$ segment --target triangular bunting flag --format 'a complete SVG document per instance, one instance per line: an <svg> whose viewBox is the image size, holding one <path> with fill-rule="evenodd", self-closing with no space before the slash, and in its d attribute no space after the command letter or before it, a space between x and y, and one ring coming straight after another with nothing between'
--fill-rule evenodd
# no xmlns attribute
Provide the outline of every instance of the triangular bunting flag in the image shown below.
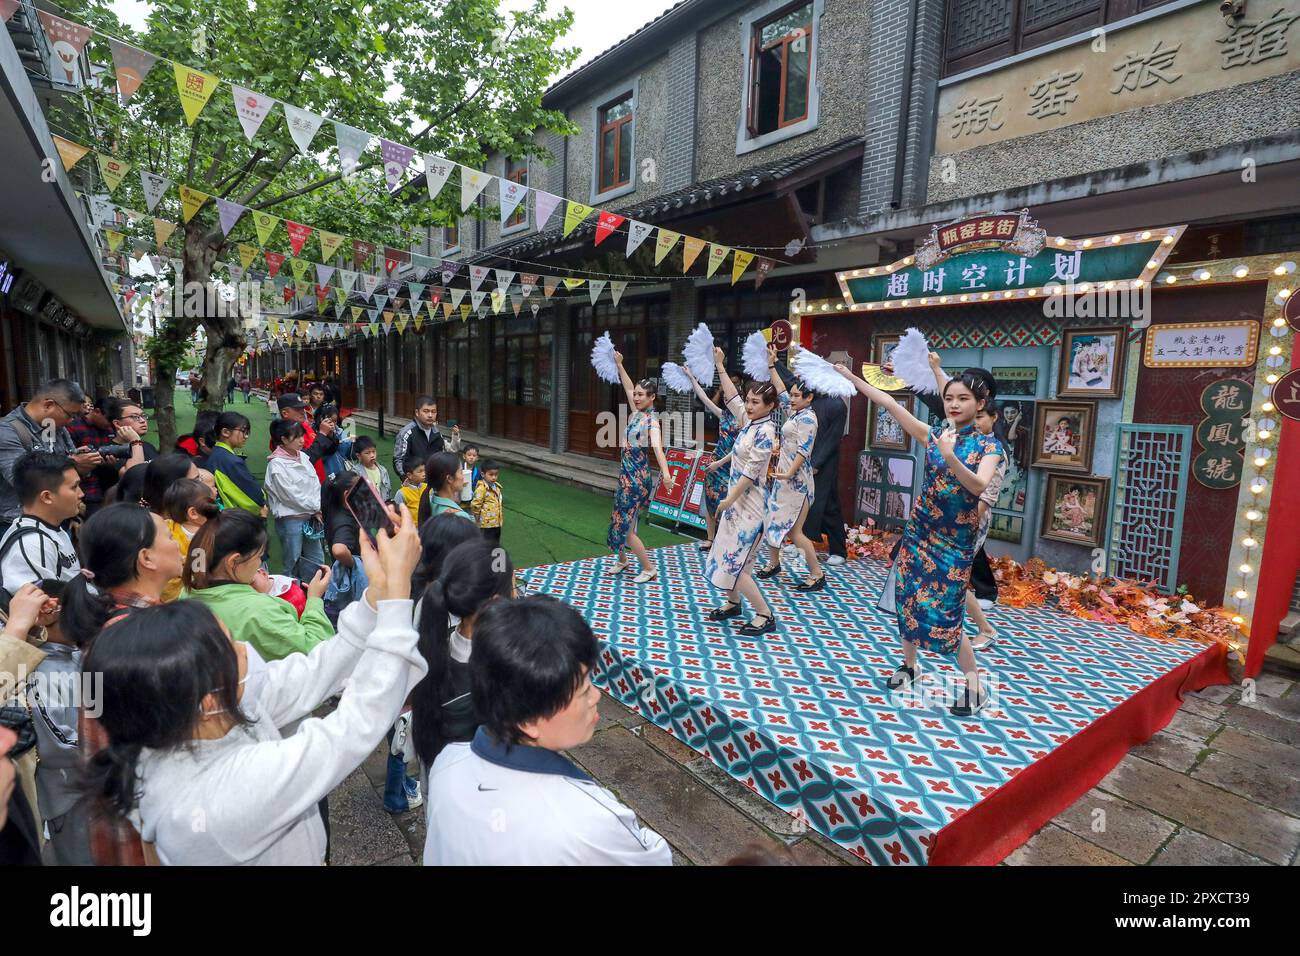
<svg viewBox="0 0 1300 956"><path fill-rule="evenodd" d="M368 147L371 137L369 133L341 123L335 122L336 141L342 173L345 179L350 179L360 164L360 157Z"/></svg>
<svg viewBox="0 0 1300 956"><path fill-rule="evenodd" d="M734 285L738 281L754 258L754 254L740 250L735 250L733 260L732 277L731 284Z"/></svg>
<svg viewBox="0 0 1300 956"><path fill-rule="evenodd" d="M379 282L379 277L375 275L367 273L362 273L361 278L362 286L363 290L367 296L372 296Z"/></svg>
<svg viewBox="0 0 1300 956"><path fill-rule="evenodd" d="M607 283L607 280L592 280L589 284L589 292L590 300L593 305L597 302Z"/></svg>
<svg viewBox="0 0 1300 956"><path fill-rule="evenodd" d="M538 278L538 274L521 273L520 276L521 293L524 298L530 297L535 290Z"/></svg>
<svg viewBox="0 0 1300 956"><path fill-rule="evenodd" d="M107 244L110 252L115 252L125 239L125 234L116 230L105 230L105 236L107 240Z"/></svg>
<svg viewBox="0 0 1300 956"><path fill-rule="evenodd" d="M408 317L404 315L397 319L396 324L396 328L399 335L403 335L408 323Z"/></svg>
<svg viewBox="0 0 1300 956"><path fill-rule="evenodd" d="M363 268L371 259L375 251L375 244L355 239L352 241L353 259L354 265L359 269Z"/></svg>
<svg viewBox="0 0 1300 956"><path fill-rule="evenodd" d="M177 227L176 223L156 218L154 218L153 222L157 247L161 248L165 244Z"/></svg>
<svg viewBox="0 0 1300 956"><path fill-rule="evenodd" d="M760 257L756 267L755 286L756 291L763 283L775 264L774 260L764 257Z"/></svg>
<svg viewBox="0 0 1300 956"><path fill-rule="evenodd" d="M302 155L309 155L310 144L324 121L324 117L304 109L283 102L287 124L291 137Z"/></svg>
<svg viewBox="0 0 1300 956"><path fill-rule="evenodd" d="M219 223L223 233L226 237L238 220L247 209L244 205L216 197L215 202L218 209Z"/></svg>
<svg viewBox="0 0 1300 956"><path fill-rule="evenodd" d="M253 245L240 243L237 248L241 266L246 270L251 266L258 253L258 249Z"/></svg>
<svg viewBox="0 0 1300 956"><path fill-rule="evenodd" d="M486 267L478 266L470 266L469 271L471 283L470 289L477 292L490 270Z"/></svg>
<svg viewBox="0 0 1300 956"><path fill-rule="evenodd" d="M364 311L363 307L357 306L352 306L351 311L354 322L358 321L361 317Z"/></svg>
<svg viewBox="0 0 1300 956"><path fill-rule="evenodd" d="M513 313L516 318L519 316L523 300L521 293L516 292L510 294L510 299Z"/></svg>
<svg viewBox="0 0 1300 956"><path fill-rule="evenodd" d="M410 297L413 303L421 298L427 286L423 283L413 282L408 282Z"/></svg>
<svg viewBox="0 0 1300 956"><path fill-rule="evenodd" d="M155 207L172 183L169 179L146 170L142 169L139 171L146 203L146 209L152 213Z"/></svg>
<svg viewBox="0 0 1300 956"><path fill-rule="evenodd" d="M195 70L178 63L173 63L173 67L177 88L188 125L192 126L200 113L217 88L220 79L214 75Z"/></svg>
<svg viewBox="0 0 1300 956"><path fill-rule="evenodd" d="M121 160L103 153L97 153L96 156L100 172L108 187L110 197L122 181L130 167L131 163Z"/></svg>
<svg viewBox="0 0 1300 956"><path fill-rule="evenodd" d="M415 152L413 148L380 137L381 155L384 167L385 177L390 190L396 190L401 184L404 179L405 173Z"/></svg>
<svg viewBox="0 0 1300 956"><path fill-rule="evenodd" d="M323 264L316 264L317 282L321 285L328 285L332 276L336 272L335 267Z"/></svg>
<svg viewBox="0 0 1300 956"><path fill-rule="evenodd" d="M65 172L70 170L88 153L90 149L58 135L51 135L60 157Z"/></svg>
<svg viewBox="0 0 1300 956"><path fill-rule="evenodd" d="M322 254L322 259L328 261L332 259L341 245L344 239L344 236L318 229L317 234Z"/></svg>
<svg viewBox="0 0 1300 956"><path fill-rule="evenodd" d="M155 64L157 59L154 55L117 40L109 40L118 88L124 102L128 100L140 86Z"/></svg>
<svg viewBox="0 0 1300 956"><path fill-rule="evenodd" d="M520 183L504 179L499 179L500 197L500 220L503 228L507 226L508 222L528 193L528 187Z"/></svg>
<svg viewBox="0 0 1300 956"><path fill-rule="evenodd" d="M424 319L423 313L416 312L413 317L413 323L414 329L417 333L420 332ZM430 308L432 311L432 303L430 303Z"/></svg>
<svg viewBox="0 0 1300 956"><path fill-rule="evenodd" d="M455 164L442 157L430 154L424 154L423 159L425 168L426 182L430 200L436 200L454 168Z"/></svg>
<svg viewBox="0 0 1300 956"><path fill-rule="evenodd" d="M339 278L339 287L345 291L350 291L354 288L357 277L357 271L342 269L338 272Z"/></svg>
<svg viewBox="0 0 1300 956"><path fill-rule="evenodd" d="M444 319L450 320L453 309L453 304L450 302L443 302L442 306L444 314Z"/></svg>
<svg viewBox="0 0 1300 956"><path fill-rule="evenodd" d="M598 245L621 225L625 221L625 217L602 210L598 217L595 235L594 244Z"/></svg>
<svg viewBox="0 0 1300 956"><path fill-rule="evenodd" d="M556 290L559 282L558 277L549 275L543 277L543 286L544 296L547 298L551 297Z"/></svg>
<svg viewBox="0 0 1300 956"><path fill-rule="evenodd" d="M518 273L514 271L495 269L496 277L497 287L504 290L509 288Z"/></svg>
<svg viewBox="0 0 1300 956"><path fill-rule="evenodd" d="M322 311L325 305L326 300L329 294L329 290L328 286L321 284L315 284L315 293L318 304L318 311Z"/></svg>
<svg viewBox="0 0 1300 956"><path fill-rule="evenodd" d="M707 276L712 277L722 263L732 251L730 247L710 243L708 262Z"/></svg>
<svg viewBox="0 0 1300 956"><path fill-rule="evenodd" d="M486 293L482 291L475 291L470 294L472 310L477 311L484 298Z"/></svg>
<svg viewBox="0 0 1300 956"><path fill-rule="evenodd" d="M504 290L498 288L491 291L491 301L493 312L498 315L504 305L506 296Z"/></svg>
<svg viewBox="0 0 1300 956"><path fill-rule="evenodd" d="M572 290L581 286L587 281L582 278L563 278L563 282L567 290L572 291Z"/></svg>
<svg viewBox="0 0 1300 956"><path fill-rule="evenodd" d="M461 166L461 200L462 212L466 212L493 177L486 173Z"/></svg>
<svg viewBox="0 0 1300 956"><path fill-rule="evenodd" d="M685 236L683 244L683 273L688 271L706 244L704 240L689 236Z"/></svg>
<svg viewBox="0 0 1300 956"><path fill-rule="evenodd" d="M560 197L544 191L535 190L536 199L535 203L536 229L540 230L544 228L560 202Z"/></svg>
<svg viewBox="0 0 1300 956"><path fill-rule="evenodd" d="M290 259L291 271L296 282L301 284L306 282L311 263L306 260L298 258Z"/></svg>
<svg viewBox="0 0 1300 956"><path fill-rule="evenodd" d="M564 220L563 236L567 237L572 231L594 211L594 207L569 200L566 200L566 206Z"/></svg>
<svg viewBox="0 0 1300 956"><path fill-rule="evenodd" d="M340 308L347 304L348 292L341 288L337 287L334 290L336 300Z"/></svg>
<svg viewBox="0 0 1300 956"><path fill-rule="evenodd" d="M80 85L80 55L92 32L91 28L80 23L64 19L46 11L37 9L36 14L48 37L49 44L55 55L51 63L53 80L70 85Z"/></svg>
<svg viewBox="0 0 1300 956"><path fill-rule="evenodd" d="M444 286L450 285L452 278L459 272L460 263L450 260L442 259L441 275Z"/></svg>
<svg viewBox="0 0 1300 956"><path fill-rule="evenodd" d="M463 322L468 320L468 318L471 313L471 306L469 303L465 303L460 306L460 312Z"/></svg>
<svg viewBox="0 0 1300 956"><path fill-rule="evenodd" d="M260 127L276 101L239 86L232 85L232 93L235 112L247 139L251 142L255 137Z"/></svg>
<svg viewBox="0 0 1300 956"><path fill-rule="evenodd" d="M184 185L179 188L182 205L183 222L188 223L207 200L209 195Z"/></svg>
<svg viewBox="0 0 1300 956"><path fill-rule="evenodd" d="M289 237L291 250L294 256L299 256L306 241L313 232L313 227L288 220L284 220Z"/></svg>
<svg viewBox="0 0 1300 956"><path fill-rule="evenodd" d="M269 276L273 278L277 276L286 258L284 254L268 250L264 250L264 257L268 267Z"/></svg>
<svg viewBox="0 0 1300 956"><path fill-rule="evenodd" d="M459 308L466 294L467 290L463 288L456 288L451 291L451 298L452 304L455 308Z"/></svg>
<svg viewBox="0 0 1300 956"><path fill-rule="evenodd" d="M617 307L623 294L629 283L626 281L610 281L610 288L612 301L615 307Z"/></svg>
<svg viewBox="0 0 1300 956"><path fill-rule="evenodd" d="M259 244L265 248L280 221L279 217L262 211L254 211L253 218Z"/></svg>
<svg viewBox="0 0 1300 956"><path fill-rule="evenodd" d="M681 233L665 230L660 226L656 244L655 259L655 265L660 264L664 258L672 249L681 237Z"/></svg>
<svg viewBox="0 0 1300 956"><path fill-rule="evenodd" d="M654 228L652 224L631 220L628 226L628 239L626 256L630 258Z"/></svg>

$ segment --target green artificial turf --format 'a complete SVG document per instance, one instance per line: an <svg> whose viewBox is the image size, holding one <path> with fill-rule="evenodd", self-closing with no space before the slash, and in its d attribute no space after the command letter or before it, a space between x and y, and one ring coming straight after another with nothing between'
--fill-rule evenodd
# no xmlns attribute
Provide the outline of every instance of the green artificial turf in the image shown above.
<svg viewBox="0 0 1300 956"><path fill-rule="evenodd" d="M517 568L576 560L606 554L605 540L612 502L610 496L593 493L545 478L502 468L501 480L505 509L502 543ZM240 396L225 408L248 416L252 427L244 449L251 474L259 480L263 479L269 438L270 413L266 402L255 399L246 406ZM651 548L680 543L687 538L650 524L643 513L640 531L643 542ZM178 389L176 403L177 433L184 434L191 430L196 412L186 393ZM391 473L393 439L396 429L386 429L388 437L380 438L375 430L358 427L355 433L375 438L381 462ZM274 573L280 571L280 545L273 531L270 535L269 566ZM395 488L401 482L393 475ZM156 431L149 439L156 441Z"/></svg>

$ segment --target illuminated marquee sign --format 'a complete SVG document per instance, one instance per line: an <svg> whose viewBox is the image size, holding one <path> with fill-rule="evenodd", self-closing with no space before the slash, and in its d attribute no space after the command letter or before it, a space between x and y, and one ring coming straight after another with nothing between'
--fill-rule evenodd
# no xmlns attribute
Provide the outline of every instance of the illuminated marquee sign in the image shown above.
<svg viewBox="0 0 1300 956"><path fill-rule="evenodd" d="M932 227L930 235L914 254L889 264L839 272L836 276L849 311L942 306L1043 297L1063 292L1120 291L1139 288L1153 280L1186 227L1181 225L1082 238L1047 238L1023 209L1018 214L990 213Z"/></svg>

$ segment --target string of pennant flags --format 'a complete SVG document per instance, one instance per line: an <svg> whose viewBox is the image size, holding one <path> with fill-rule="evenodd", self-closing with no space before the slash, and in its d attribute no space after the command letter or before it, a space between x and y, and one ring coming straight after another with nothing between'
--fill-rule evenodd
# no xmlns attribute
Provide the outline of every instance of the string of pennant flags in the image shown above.
<svg viewBox="0 0 1300 956"><path fill-rule="evenodd" d="M345 182L353 179L373 139L378 139L386 183L391 191L401 188L417 154L421 157L429 199L435 201L458 171L461 211L466 213L491 182L497 181L501 222L505 226L532 192L534 198L535 230L543 230L561 206L564 239L595 214L594 245L599 246L615 233L626 234L625 257L630 258L655 232L654 261L657 267L681 243L684 275L706 250L707 275L712 277L730 256L733 285L754 264L759 286L777 261L744 249L712 242L626 217L478 170L332 119L340 168ZM50 38L70 45L79 55L92 35L100 35L109 41L119 93L127 102L159 62L170 63L187 125L192 127L223 81L231 88L234 113L251 144L277 104L281 105L291 138L302 156L312 155L310 145L328 117L260 93L139 48L79 22L38 9L37 15ZM331 252L337 252L345 237L269 214L182 184L179 188L183 219L186 223L211 199L216 203L220 225L226 236L245 212L252 212L260 243L264 244L279 223L284 221L295 256L314 231L325 245L338 239ZM132 163L96 151L96 160L111 195L129 172ZM141 168L147 206L151 211L174 181ZM54 136L65 171L76 165L92 149L62 137ZM389 273L412 261L418 254L386 246L385 267Z"/></svg>

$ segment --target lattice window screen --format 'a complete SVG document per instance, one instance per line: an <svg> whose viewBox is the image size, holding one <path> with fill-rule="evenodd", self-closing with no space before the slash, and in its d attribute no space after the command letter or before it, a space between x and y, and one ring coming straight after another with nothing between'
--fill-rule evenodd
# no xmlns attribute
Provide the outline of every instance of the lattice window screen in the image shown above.
<svg viewBox="0 0 1300 956"><path fill-rule="evenodd" d="M1190 459L1193 445L1191 427L1138 424L1119 425L1119 447L1114 484L1115 493L1109 549L1111 573L1117 577L1153 581L1160 590L1170 594L1177 585L1178 560Z"/></svg>
<svg viewBox="0 0 1300 956"><path fill-rule="evenodd" d="M1011 36L1013 0L953 0L950 10L948 49L949 58L980 48Z"/></svg>

